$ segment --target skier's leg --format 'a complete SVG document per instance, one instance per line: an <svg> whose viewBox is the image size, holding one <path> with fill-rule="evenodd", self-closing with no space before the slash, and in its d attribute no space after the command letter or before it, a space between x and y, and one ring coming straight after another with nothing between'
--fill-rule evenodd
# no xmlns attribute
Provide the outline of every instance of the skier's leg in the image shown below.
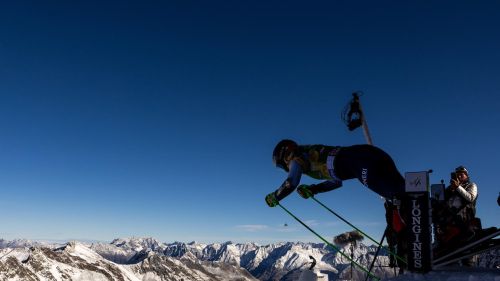
<svg viewBox="0 0 500 281"><path fill-rule="evenodd" d="M389 247L393 252L397 253L398 256L406 260L407 248L407 243L404 230L405 226L404 222L401 216L401 200L395 198L391 200L387 200L384 205L386 212L386 218L387 226L386 230ZM390 266L394 267L398 266L401 270L405 268L405 264L399 260L395 260L394 257L390 257Z"/></svg>
<svg viewBox="0 0 500 281"><path fill-rule="evenodd" d="M397 241L396 232L393 230L392 225L392 209L388 202L385 202L384 205L386 213L385 214L387 226L385 230L386 238L387 236L387 241L390 251L394 253L396 252ZM389 266L391 267L395 267L397 266L395 256L391 254L389 256Z"/></svg>
<svg viewBox="0 0 500 281"><path fill-rule="evenodd" d="M341 150L335 160L335 171L339 175L341 179L356 178L364 185L381 196L390 199L397 195L404 193L405 182L404 179L397 169L393 159L385 152L377 147L366 145L351 146L347 151Z"/></svg>

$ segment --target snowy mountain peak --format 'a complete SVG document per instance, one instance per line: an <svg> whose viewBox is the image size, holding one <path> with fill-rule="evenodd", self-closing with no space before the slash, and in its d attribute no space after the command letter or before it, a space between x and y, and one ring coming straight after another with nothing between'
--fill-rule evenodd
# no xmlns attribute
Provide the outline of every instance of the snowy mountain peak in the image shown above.
<svg viewBox="0 0 500 281"><path fill-rule="evenodd" d="M144 249L145 257L135 264L124 265L115 263L104 258L92 249L82 243L76 242L69 242L65 246L54 249L45 247L19 248L8 248L0 249L0 280L94 280L98 281L105 280L137 281L142 280L156 281L171 280L199 281L220 280L240 280L245 281L256 280L245 270L240 267L216 263L202 262L195 258L191 260L181 260L161 255L149 249Z"/></svg>
<svg viewBox="0 0 500 281"><path fill-rule="evenodd" d="M138 238L132 237L134 238L124 238L114 239L111 243L111 244L121 248L128 249L136 251L140 251L144 249L156 249L164 247L164 244L159 241L155 239L150 237L146 238Z"/></svg>

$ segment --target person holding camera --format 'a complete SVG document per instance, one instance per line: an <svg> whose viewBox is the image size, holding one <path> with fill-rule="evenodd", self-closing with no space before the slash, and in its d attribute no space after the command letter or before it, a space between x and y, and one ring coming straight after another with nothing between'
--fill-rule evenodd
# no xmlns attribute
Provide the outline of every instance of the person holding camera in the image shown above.
<svg viewBox="0 0 500 281"><path fill-rule="evenodd" d="M455 221L461 224L468 224L475 218L476 208L476 202L478 194L477 185L470 180L468 170L464 166L460 166L455 169L455 173L452 173L452 177L450 180L450 185L447 189L447 206L450 211L452 211L455 216Z"/></svg>
<svg viewBox="0 0 500 281"><path fill-rule="evenodd" d="M476 217L476 202L478 194L478 189L476 184L470 180L468 171L464 166L460 166L455 169L455 172L451 174L450 184L445 191L445 195L447 214L446 236L443 239L450 242L463 243L473 239L476 233L482 229L479 221ZM473 261L472 259L462 260L462 264L466 266L471 266Z"/></svg>

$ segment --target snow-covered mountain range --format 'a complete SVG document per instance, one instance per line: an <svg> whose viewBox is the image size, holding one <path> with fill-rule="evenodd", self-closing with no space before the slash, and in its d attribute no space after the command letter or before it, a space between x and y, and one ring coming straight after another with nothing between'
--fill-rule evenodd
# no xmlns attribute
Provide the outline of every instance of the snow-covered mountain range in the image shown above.
<svg viewBox="0 0 500 281"><path fill-rule="evenodd" d="M0 249L0 280L26 281L45 280L58 280L99 281L103 280L136 281L176 280L209 281L219 280L236 281L252 281L257 280L250 273L238 266L222 263L201 261L188 253L181 258L168 257L151 251L145 251L139 260L132 264L121 264L105 259L89 246L79 242L71 242L61 247L48 247L34 242L37 246L27 247L30 243L26 241L17 246L14 241L7 244L14 247ZM6 245L4 240L2 245Z"/></svg>
<svg viewBox="0 0 500 281"><path fill-rule="evenodd" d="M223 263L241 267L249 271L252 275L260 280L296 280L300 271L310 266L311 262L310 256L314 257L317 263L315 269L329 276L329 281L350 276L350 262L322 244L291 242L272 244L263 246L253 243L236 244L231 242L219 244L182 243L180 242L165 244L150 238L145 239L117 239L108 245L99 243L91 245L91 249L108 259L117 263L132 264L139 260L148 253L153 252L157 254L175 258L181 258L187 255L192 256L202 261ZM352 253L350 245L342 248L343 252L354 257L359 263L368 265L373 258L377 247L359 244ZM394 270L380 266L389 263L387 256L380 256L377 260L375 273L384 276L394 276ZM358 270L353 270L354 275L359 274Z"/></svg>
<svg viewBox="0 0 500 281"><path fill-rule="evenodd" d="M229 242L218 244L184 243L178 242L166 244L152 238L128 238L126 239L116 239L110 243L92 243L72 242L62 245L21 240L9 241L0 240L0 280L145 280L149 281L160 280L297 280L300 272L310 266L310 255L316 260L315 270L331 280L351 279L364 281L365 275L355 269L351 270L350 261L328 248L323 244L292 242L280 243L262 246L254 243L237 244ZM377 247L360 243L355 247L345 246L340 249L362 265L369 266ZM389 261L387 256L383 254L376 259L374 274L383 278L395 277L394 269L385 267ZM481 266L500 269L500 251L484 254L479 261Z"/></svg>

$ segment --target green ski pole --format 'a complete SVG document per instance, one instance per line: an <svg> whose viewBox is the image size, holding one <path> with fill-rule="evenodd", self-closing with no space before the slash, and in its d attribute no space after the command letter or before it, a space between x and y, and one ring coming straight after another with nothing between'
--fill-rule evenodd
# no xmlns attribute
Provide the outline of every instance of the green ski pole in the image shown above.
<svg viewBox="0 0 500 281"><path fill-rule="evenodd" d="M368 274L371 278L376 280L380 280L380 278L374 275L368 270L348 256L344 253L337 247L329 242L320 235L317 233L307 225L294 215L282 205L280 203L276 204L282 208L282 209L296 220L319 238L329 246L339 252L343 257L347 258L350 262L356 266L364 272Z"/></svg>
<svg viewBox="0 0 500 281"><path fill-rule="evenodd" d="M387 247L383 246L378 242L370 236L352 224L341 216L314 197L314 195L307 190L304 191L308 193L307 194L308 198L311 198L319 204L324 208L347 224L352 227L363 235L368 238L377 245L383 247L391 254L397 259L406 264L407 264L407 261L397 255L393 252Z"/></svg>
<svg viewBox="0 0 500 281"><path fill-rule="evenodd" d="M363 235L368 238L377 245L383 247L391 254L396 258L402 262L406 264L408 262L401 257L391 251L388 247L380 245L380 243L358 228L346 220L341 216L339 215L334 211L329 208L313 196L309 196L311 198L327 210L347 224L352 227Z"/></svg>

